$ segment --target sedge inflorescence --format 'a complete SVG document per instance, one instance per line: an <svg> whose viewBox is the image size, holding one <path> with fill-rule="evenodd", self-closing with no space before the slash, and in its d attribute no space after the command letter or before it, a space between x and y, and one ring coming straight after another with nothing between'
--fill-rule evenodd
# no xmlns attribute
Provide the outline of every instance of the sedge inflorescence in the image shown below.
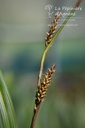
<svg viewBox="0 0 85 128"><path fill-rule="evenodd" d="M45 46L47 47L49 45L53 38L55 34L58 22L57 22L60 17L60 13L58 11L55 15L55 17L50 27L49 32L46 32L47 36L45 39Z"/></svg>
<svg viewBox="0 0 85 128"><path fill-rule="evenodd" d="M51 79L53 75L53 74L55 71L55 65L53 65L50 70L49 68L48 71L45 75L41 83L41 84L40 88L39 86L36 92L35 101L35 105L34 109L36 110L36 107L40 104L41 100L42 102L44 98L45 98L48 87L50 85Z"/></svg>

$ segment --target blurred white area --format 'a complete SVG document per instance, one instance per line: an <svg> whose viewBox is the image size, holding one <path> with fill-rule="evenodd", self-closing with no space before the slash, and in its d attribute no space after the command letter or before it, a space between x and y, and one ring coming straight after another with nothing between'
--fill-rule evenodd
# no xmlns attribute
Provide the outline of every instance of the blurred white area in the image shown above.
<svg viewBox="0 0 85 128"><path fill-rule="evenodd" d="M8 24L1 24L0 29L1 30L0 33L0 42L3 43L28 43L26 42L31 43L33 40L33 42L36 41L34 42L38 41L43 40L43 33L44 25L42 24L29 24L31 25L27 24L10 24L12 25Z"/></svg>
<svg viewBox="0 0 85 128"><path fill-rule="evenodd" d="M69 6L69 5L73 6L76 1L68 0L70 1L66 0L63 3L62 0L58 1L46 0L47 1L39 0L34 1L32 0L1 0L0 3L0 43L19 43L39 41L44 41L44 36L47 29L46 27L50 21L48 20L52 20L51 19L44 17L46 16L45 14L47 13L45 9L45 6L49 4L53 4L53 6L60 6L64 5ZM85 6L85 2L83 0L83 2L81 5L83 9L82 11L77 13L77 15L83 17L79 19L78 20L77 18L75 22L79 25L76 27L65 27L61 35L61 39L71 38L75 38L79 36L82 37L84 37L85 33L84 35L85 26L84 24L85 20L85 16L84 11L85 11L84 6ZM69 34L70 33L72 34Z"/></svg>
<svg viewBox="0 0 85 128"><path fill-rule="evenodd" d="M42 40L44 31L43 33L43 31L45 22L45 8L46 2L41 0L36 0L36 2L32 0L4 0L0 1L0 42L3 43L18 43L36 41Z"/></svg>
<svg viewBox="0 0 85 128"><path fill-rule="evenodd" d="M41 19L41 22L44 22L42 21L42 17L44 17L44 13L43 9L44 11L45 2L42 0L36 0L36 2L32 0L1 0L0 3L0 18L3 23L4 21L7 22L12 23L10 22L17 23L36 23L36 22L38 23L39 21L39 24Z"/></svg>

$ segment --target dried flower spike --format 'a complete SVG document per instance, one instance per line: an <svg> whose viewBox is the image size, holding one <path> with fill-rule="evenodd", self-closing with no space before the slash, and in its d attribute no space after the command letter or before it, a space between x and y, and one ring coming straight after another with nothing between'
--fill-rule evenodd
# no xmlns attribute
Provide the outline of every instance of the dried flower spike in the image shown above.
<svg viewBox="0 0 85 128"><path fill-rule="evenodd" d="M57 22L60 17L60 13L58 11L55 15L54 21L52 23L50 27L50 28L49 32L46 32L47 36L47 38L45 40L45 44L46 48L48 45L48 43L49 45L55 33L55 31L57 27L56 25L59 23Z"/></svg>
<svg viewBox="0 0 85 128"><path fill-rule="evenodd" d="M44 98L46 95L47 90L49 85L51 81L51 79L53 75L53 74L55 71L55 65L53 65L51 69L48 69L48 71L45 75L41 83L41 86L37 88L37 90L35 100L35 105L34 109L35 111L37 107Z"/></svg>

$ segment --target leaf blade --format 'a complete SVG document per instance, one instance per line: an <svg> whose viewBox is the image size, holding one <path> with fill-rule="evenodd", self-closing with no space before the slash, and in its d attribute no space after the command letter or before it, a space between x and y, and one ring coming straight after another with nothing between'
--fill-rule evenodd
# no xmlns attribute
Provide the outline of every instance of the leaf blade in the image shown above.
<svg viewBox="0 0 85 128"><path fill-rule="evenodd" d="M0 93L0 115L2 123L1 121L1 123L2 127L6 128L4 127L9 128L10 127L10 123L9 122L7 113L3 99L1 92Z"/></svg>
<svg viewBox="0 0 85 128"><path fill-rule="evenodd" d="M7 112L10 125L10 128L18 128L15 114L13 104L9 93L7 87L5 83L1 72L0 73L0 91L2 95L3 99L6 109Z"/></svg>
<svg viewBox="0 0 85 128"><path fill-rule="evenodd" d="M80 5L83 0L78 0L73 8L70 12L69 14L63 22L62 24L57 31L50 44L46 47L45 51L45 55L49 49L52 45L57 37L60 33L61 31L69 20L72 16L74 12L75 12L77 7Z"/></svg>

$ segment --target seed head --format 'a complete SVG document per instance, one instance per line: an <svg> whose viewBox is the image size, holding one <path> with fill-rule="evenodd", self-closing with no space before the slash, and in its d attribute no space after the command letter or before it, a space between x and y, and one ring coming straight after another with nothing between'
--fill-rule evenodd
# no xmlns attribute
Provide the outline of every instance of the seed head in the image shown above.
<svg viewBox="0 0 85 128"><path fill-rule="evenodd" d="M35 99L35 104L34 111L36 107L37 109L37 107L40 103L43 99L44 101L44 97L45 98L48 87L50 85L51 79L53 75L53 74L55 71L55 65L53 65L50 70L49 68L48 71L45 75L41 83L41 86L37 88Z"/></svg>
<svg viewBox="0 0 85 128"><path fill-rule="evenodd" d="M56 25L59 23L57 22L60 17L60 13L58 11L55 15L54 21L52 23L49 29L49 32L46 32L47 36L47 38L45 38L45 46L47 47L50 43L52 41L52 37L53 38L56 31L55 31L57 27Z"/></svg>

